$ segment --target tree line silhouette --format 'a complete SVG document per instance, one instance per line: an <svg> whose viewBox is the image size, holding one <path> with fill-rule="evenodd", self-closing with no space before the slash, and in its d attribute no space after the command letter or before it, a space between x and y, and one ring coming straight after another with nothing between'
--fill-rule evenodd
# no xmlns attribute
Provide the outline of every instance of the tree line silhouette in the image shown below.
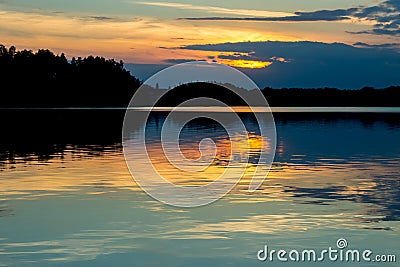
<svg viewBox="0 0 400 267"><path fill-rule="evenodd" d="M183 84L176 87L164 94L162 98L160 98L156 104L156 106L164 107L167 106L177 106L182 103L188 100L196 98L205 97L217 100L228 105L235 106L247 106L246 102L237 94L222 85L217 84L213 83L199 82L195 82L193 83ZM244 89L236 88L236 89L242 97L250 92ZM205 102L206 105L210 103L210 100ZM233 85L227 85L231 87Z"/></svg>
<svg viewBox="0 0 400 267"><path fill-rule="evenodd" d="M278 89L266 88L262 90L264 95L268 101L270 106L275 107L400 107L400 86L391 86L383 89L377 89L370 87L365 87L359 90L347 90L332 88L304 89L294 88L286 89L288 88Z"/></svg>
<svg viewBox="0 0 400 267"><path fill-rule="evenodd" d="M17 51L12 45L8 50L4 45L0 45L0 71L1 75L0 90L0 107L114 107L127 106L136 89L140 86L140 81L125 70L122 61L118 62L112 59L89 56L85 58L73 58L69 62L64 54L56 55L45 49L39 50L35 53L28 50Z"/></svg>
<svg viewBox="0 0 400 267"><path fill-rule="evenodd" d="M288 89L286 88L280 89L264 88L262 92L271 107L396 107L400 106L400 86L392 86L384 89L375 89L371 87L366 87L359 90L346 90L331 88L305 89L293 88ZM247 105L241 97L224 86L232 87L232 85L216 84L201 82L178 85L177 87L167 93L157 102L157 106L176 106L183 102L194 98L203 97L209 97L220 101L228 105L235 106L245 106ZM254 90L247 90L235 87L235 89L240 95L250 99L257 97Z"/></svg>
<svg viewBox="0 0 400 267"><path fill-rule="evenodd" d="M46 49L40 49L35 53L29 50L18 51L14 46L7 48L0 44L0 107L4 108L17 107L25 108L90 107L126 107L141 83L139 79L133 76L125 69L122 61L118 62L113 59L108 59L93 56L73 58L69 62L64 54L57 55ZM261 90L271 106L369 106L396 107L400 106L400 86L392 86L384 89L375 89L371 87L366 87L360 90L344 90L332 88L305 89L295 88L272 89L268 87ZM175 106L186 100L196 97L210 97L221 101L229 105L244 105L244 101L222 86L202 83L192 83L177 86L157 103L158 106ZM242 94L250 94L253 92L242 89ZM153 88L154 93L163 89Z"/></svg>

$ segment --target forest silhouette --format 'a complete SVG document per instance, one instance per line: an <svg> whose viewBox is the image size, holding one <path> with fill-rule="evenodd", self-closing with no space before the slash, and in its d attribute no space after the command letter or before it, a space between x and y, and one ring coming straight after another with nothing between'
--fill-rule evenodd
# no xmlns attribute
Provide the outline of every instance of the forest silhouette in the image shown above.
<svg viewBox="0 0 400 267"><path fill-rule="evenodd" d="M64 54L56 55L48 49L40 49L35 53L29 50L18 51L14 46L7 48L0 44L0 108L49 108L72 107L127 107L132 97L141 84L141 81L124 68L124 62L95 56L73 58L69 62ZM334 106L343 107L348 106L373 107L400 107L400 86L392 86L384 89L377 89L370 87L366 87L359 90L347 90L331 88L306 89L296 88L287 88L279 89L265 88L261 90L272 107L287 106L323 106L330 107ZM175 106L186 100L196 97L210 97L221 101L229 105L244 105L243 101L221 85L212 85L204 83L193 83L176 86L157 103L158 106ZM162 89L154 88L148 88L155 91L149 95L159 94ZM242 89L242 94L252 94L253 92Z"/></svg>
<svg viewBox="0 0 400 267"><path fill-rule="evenodd" d="M0 70L1 76L0 107L95 107L114 107L127 106L136 89L140 86L140 81L124 69L123 61L117 62L112 59L89 56L85 58L73 58L69 62L64 54L56 55L48 50L39 50L35 53L27 50L17 51L13 46L8 49L0 44Z"/></svg>

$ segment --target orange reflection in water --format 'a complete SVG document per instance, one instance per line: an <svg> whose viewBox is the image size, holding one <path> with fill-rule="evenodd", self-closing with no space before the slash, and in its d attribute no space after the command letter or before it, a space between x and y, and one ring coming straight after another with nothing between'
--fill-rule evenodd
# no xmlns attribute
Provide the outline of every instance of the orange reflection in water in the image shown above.
<svg viewBox="0 0 400 267"><path fill-rule="evenodd" d="M189 172L171 163L166 156L162 148L161 143L153 143L147 147L148 152L153 165L161 176L173 183L185 186L200 186L214 181L223 175L228 167L233 176L232 178L252 176L257 166L259 156L262 150L269 148L268 142L260 136L254 133L249 132L241 134L237 133L230 139L224 136L218 137L214 140L214 144L207 147L205 152L199 149L199 142L186 142L180 144L180 150L184 158L190 161L189 163L196 171ZM203 160L202 156L205 156Z"/></svg>
<svg viewBox="0 0 400 267"><path fill-rule="evenodd" d="M84 156L74 151L67 151L61 156L48 160L38 160L26 161L22 159L16 159L14 164L7 163L0 166L0 193L2 199L17 198L36 198L51 195L60 195L77 192L88 194L101 194L125 190L141 191L132 178L126 166L123 154L120 147L113 151L91 155L86 152ZM334 187L341 188L333 193L337 195L358 197L377 194L378 182L374 177L378 177L383 173L396 176L399 169L386 162L350 162L336 161L332 159L321 159L316 162L298 161L292 160L288 162L277 161L273 164L270 172L260 189L252 193L248 193L248 185L257 166L254 160L246 163L244 176L230 194L231 201L249 201L253 202L280 201L287 201L297 193L289 188L307 188L320 189ZM202 172L185 173L171 166L161 151L159 145L153 144L149 146L151 158L158 170L174 183L182 185L193 186L203 185L213 181L227 169L227 163L231 158L232 147L243 151L250 150L250 157L257 157L260 153L264 141L257 135L249 132L249 142L238 135L231 142L227 139L220 138L215 141L217 149L215 158ZM200 155L197 142L188 142L181 145L183 154L188 158L197 159ZM299 158L305 155L292 155Z"/></svg>

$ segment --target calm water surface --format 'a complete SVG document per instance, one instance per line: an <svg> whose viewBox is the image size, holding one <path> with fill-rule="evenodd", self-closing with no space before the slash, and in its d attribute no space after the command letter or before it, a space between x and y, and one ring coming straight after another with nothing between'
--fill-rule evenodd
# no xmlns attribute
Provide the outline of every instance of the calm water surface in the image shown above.
<svg viewBox="0 0 400 267"><path fill-rule="evenodd" d="M4 110L0 112L3 121L0 138L0 266L251 266L284 265L284 263L259 262L255 254L267 244L273 249L325 249L336 246L337 238L346 238L351 249L371 249L375 254L395 254L400 261L400 113L275 113L278 140L276 155L272 169L262 187L254 193L248 193L245 180L222 199L208 206L186 209L173 207L159 203L143 193L133 181L126 166L121 145L121 126L123 111L101 110L62 110L42 111ZM219 163L214 164L216 173L223 169L224 154L230 147L224 129L206 120L197 120L185 127L181 135L182 150L189 157L198 155L198 143L202 138L212 137L219 148ZM163 168L159 154L159 135L166 113L159 111L152 115L149 122L149 149L159 167ZM257 133L251 116L243 113L241 117L257 142ZM208 179L195 179L191 177L179 177L178 182L187 185L208 183ZM398 263L368 263L367 266L398 266ZM362 266L366 263L346 263L350 266ZM304 263L305 267L323 263Z"/></svg>

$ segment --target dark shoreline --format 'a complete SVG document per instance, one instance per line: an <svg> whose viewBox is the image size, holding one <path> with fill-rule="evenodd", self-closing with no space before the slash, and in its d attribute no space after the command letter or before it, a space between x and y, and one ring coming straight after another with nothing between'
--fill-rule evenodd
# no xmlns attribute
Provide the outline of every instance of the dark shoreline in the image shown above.
<svg viewBox="0 0 400 267"><path fill-rule="evenodd" d="M290 107L279 107L269 107L273 114L278 113L400 113L400 107L344 107L339 106L333 107L328 106L302 107L298 107L294 106ZM160 112L170 112L177 107L160 107L135 107L134 108L128 107L62 107L58 108L50 107L37 107L33 108L27 107L16 107L6 108L0 107L0 112L11 111L25 111L23 112L32 111L120 111L135 110L139 111L142 109L143 111ZM182 112L226 112L217 109L222 107L203 106L201 107L188 107L190 110L176 110ZM236 106L232 109L238 108L239 109L243 108L245 110L234 110L238 113L248 113L252 112L249 107ZM266 109L263 107L253 107L255 111Z"/></svg>
<svg viewBox="0 0 400 267"><path fill-rule="evenodd" d="M137 90L143 83L125 68L123 62L96 56L80 57L67 60L64 54L57 55L46 49L41 49L35 53L27 50L18 51L15 47L6 48L0 44L0 72L2 76L0 95L0 108L34 108L43 107L54 108L77 107L126 107ZM287 88L275 89L267 87L261 90L271 107L277 107L400 107L400 86L393 85L386 88L378 89L368 86L358 90L327 88ZM184 101L198 97L206 97L219 100L228 105L233 106L243 105L243 97L259 97L254 91L236 87L235 92L226 88L233 85L199 82L178 85L168 92L158 87L154 88L148 86L148 99L156 99L158 95L165 94L154 106L176 106Z"/></svg>

